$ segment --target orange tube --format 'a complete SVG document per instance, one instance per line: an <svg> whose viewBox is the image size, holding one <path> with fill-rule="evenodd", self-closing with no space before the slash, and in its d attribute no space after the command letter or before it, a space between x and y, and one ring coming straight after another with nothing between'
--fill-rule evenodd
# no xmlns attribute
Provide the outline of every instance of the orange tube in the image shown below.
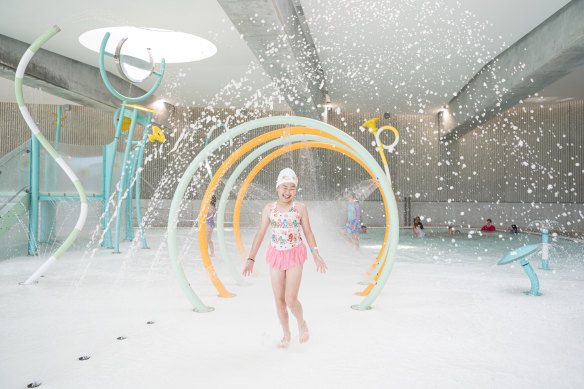
<svg viewBox="0 0 584 389"><path fill-rule="evenodd" d="M203 263L211 281L219 293L219 297L232 297L235 295L226 290L216 273L212 264L207 247L206 234L206 220L210 201L220 180L231 166L243 155L253 148L265 142L279 137L296 134L311 134L337 140L333 136L323 131L305 127L289 127L272 131L261 135L253 139L242 146L227 158L216 172L208 186L203 198L199 214L199 228L198 235L199 247Z"/></svg>
<svg viewBox="0 0 584 389"><path fill-rule="evenodd" d="M262 159L252 170L248 175L242 184L237 197L234 210L233 221L233 227L236 243L241 256L244 261L247 257L247 253L241 238L240 223L240 214L244 196L249 186L255 177L264 166L271 161L279 156L288 152L294 150L304 147L315 147L328 149L337 151L351 158L361 165L374 179L376 178L369 168L359 159L353 154L348 151L339 148L326 142L300 142L280 148ZM386 244L385 238L382 247L374 263L371 267L372 269L379 263ZM386 215L386 224L389 224L389 214L385 195L381 192L383 199ZM367 295L376 283L372 283L363 291L356 294L360 295ZM376 282L380 274L380 270L375 277Z"/></svg>

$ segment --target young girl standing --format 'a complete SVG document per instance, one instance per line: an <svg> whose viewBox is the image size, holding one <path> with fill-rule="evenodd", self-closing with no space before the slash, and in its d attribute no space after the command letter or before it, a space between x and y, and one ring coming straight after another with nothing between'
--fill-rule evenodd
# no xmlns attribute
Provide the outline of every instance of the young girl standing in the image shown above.
<svg viewBox="0 0 584 389"><path fill-rule="evenodd" d="M260 226L256 234L243 272L244 276L250 275L259 249L269 225L272 225L272 236L266 256L266 262L270 267L270 276L278 315L284 334L278 346L285 349L289 344L291 337L289 323L288 308L292 313L298 322L299 340L301 344L309 340L308 328L303 316L302 304L297 300L302 274L303 265L307 257L306 247L302 241L300 229L302 229L316 265L317 271L325 274L327 266L319 254L314 235L311 229L307 210L304 204L294 201L298 182L298 178L292 169L286 168L279 173L276 185L278 200L265 206L263 210Z"/></svg>
<svg viewBox="0 0 584 389"><path fill-rule="evenodd" d="M206 227L206 236L210 254L211 258L214 256L214 246L212 241L212 237L213 231L215 227L216 205L216 197L217 196L213 195L209 205L206 222L207 226Z"/></svg>
<svg viewBox="0 0 584 389"><path fill-rule="evenodd" d="M341 230L341 234L355 249L359 250L359 235L361 231L361 211L359 203L355 194L350 192L348 199L349 203L347 209L347 221L345 225Z"/></svg>

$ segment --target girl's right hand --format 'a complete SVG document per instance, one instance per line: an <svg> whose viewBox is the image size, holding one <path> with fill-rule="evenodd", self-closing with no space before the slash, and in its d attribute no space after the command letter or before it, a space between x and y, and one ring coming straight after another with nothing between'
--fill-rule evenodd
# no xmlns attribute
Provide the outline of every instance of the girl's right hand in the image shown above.
<svg viewBox="0 0 584 389"><path fill-rule="evenodd" d="M253 261L249 259L246 262L246 264L243 271L243 276L247 276L252 274L253 270L254 261Z"/></svg>
<svg viewBox="0 0 584 389"><path fill-rule="evenodd" d="M315 260L316 270L319 272L324 274L325 272L326 274L327 266L326 264L318 252L315 252L313 256L314 262Z"/></svg>

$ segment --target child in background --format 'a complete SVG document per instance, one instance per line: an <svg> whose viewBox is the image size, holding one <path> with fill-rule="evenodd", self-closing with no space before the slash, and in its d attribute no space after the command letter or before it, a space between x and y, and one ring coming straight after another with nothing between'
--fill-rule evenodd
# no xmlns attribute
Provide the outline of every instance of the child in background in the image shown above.
<svg viewBox="0 0 584 389"><path fill-rule="evenodd" d="M361 231L361 212L360 205L354 193L350 193L348 198L347 215L347 221L345 225L341 230L341 234L355 249L359 250L359 234Z"/></svg>
<svg viewBox="0 0 584 389"><path fill-rule="evenodd" d="M423 229L424 229L423 225L419 216L416 216L414 219L413 227L413 231L416 236L421 239L422 238L424 238L425 234Z"/></svg>
<svg viewBox="0 0 584 389"><path fill-rule="evenodd" d="M212 234L215 227L216 206L216 197L217 196L213 195L210 203L207 215L206 226L206 238L209 248L210 256L214 257L214 246L212 240Z"/></svg>
<svg viewBox="0 0 584 389"><path fill-rule="evenodd" d="M460 230L456 229L451 225L448 227L448 231L450 235L455 235L460 233Z"/></svg>
<svg viewBox="0 0 584 389"><path fill-rule="evenodd" d="M260 247L269 225L272 225L272 235L265 261L270 267L270 276L278 314L284 335L278 346L282 348L288 347L291 339L289 324L288 309L292 312L298 322L299 339L300 343L308 342L309 336L307 324L304 319L302 306L298 299L298 293L302 276L303 264L307 257L306 249L299 230L302 229L316 265L316 269L322 273L326 272L327 266L319 254L314 235L310 226L307 208L304 204L294 201L298 183L298 179L294 171L289 168L284 168L279 174L276 185L277 201L268 204L264 207L259 228L254 238L247 262L242 275L247 276L252 273L257 253Z"/></svg>
<svg viewBox="0 0 584 389"><path fill-rule="evenodd" d="M518 234L519 232L517 225L513 224L508 228L508 232Z"/></svg>

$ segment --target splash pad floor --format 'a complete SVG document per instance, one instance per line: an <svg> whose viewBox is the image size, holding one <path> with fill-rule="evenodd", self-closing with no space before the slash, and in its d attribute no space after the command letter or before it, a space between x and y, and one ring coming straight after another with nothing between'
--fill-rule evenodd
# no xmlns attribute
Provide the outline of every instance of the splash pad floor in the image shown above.
<svg viewBox="0 0 584 389"><path fill-rule="evenodd" d="M289 350L276 349L281 333L275 311L267 266L259 259L256 276L249 278L250 286L238 287L231 279L220 258L214 259L218 275L236 298L220 299L206 276L195 241L187 239L192 230L181 230L181 260L192 286L205 303L216 308L213 313L195 314L175 281L164 245L164 230L148 230L150 250L131 249L129 243L122 244L120 256L102 248L93 254L80 250L66 253L35 286L18 286L46 257L20 257L0 262L0 388L25 388L30 382L42 382L41 388L164 388L168 387L259 388L341 388L364 387L451 388L584 387L584 373L580 367L584 348L584 250L573 241L550 260L551 272L540 271L538 258L532 261L540 280L541 298L522 294L529 289L529 281L519 265L496 266L497 261L509 250L539 239L535 236L510 237L498 234L469 239L466 233L451 240L444 230L430 231L424 241L413 239L409 230L402 230L398 257L387 286L370 311L360 312L348 308L363 298L353 294L364 287L358 283L377 252L381 233L374 230L362 237L363 248L359 254L339 239L318 242L330 270L325 276L316 273L311 259L305 267L300 296L312 338L307 344L299 345L295 320L291 320L293 339ZM244 242L250 242L255 231L244 230ZM259 258L266 249L265 240Z"/></svg>

